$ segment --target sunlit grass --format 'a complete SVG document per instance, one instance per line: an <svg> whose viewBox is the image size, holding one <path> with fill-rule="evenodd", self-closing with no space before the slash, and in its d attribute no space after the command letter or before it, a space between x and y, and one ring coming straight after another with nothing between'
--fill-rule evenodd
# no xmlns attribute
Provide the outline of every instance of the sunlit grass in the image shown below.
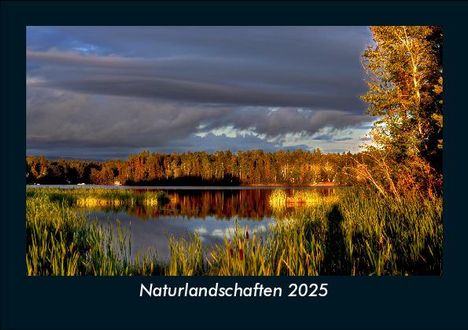
<svg viewBox="0 0 468 330"><path fill-rule="evenodd" d="M318 192L313 190L301 190L297 191L294 191L293 196L287 198L287 204L304 204L307 206L314 206L322 204L327 204L336 203L338 200L338 196L335 194L326 195L322 195Z"/></svg>
<svg viewBox="0 0 468 330"><path fill-rule="evenodd" d="M316 191L312 190L294 190L290 197L285 190L281 189L275 189L270 196L268 201L270 206L274 211L279 212L283 211L287 208L296 207L311 207L324 204L332 204L338 202L338 195L336 194L323 195Z"/></svg>
<svg viewBox="0 0 468 330"><path fill-rule="evenodd" d="M275 189L271 194L269 198L269 204L272 209L277 211L281 211L285 209L287 205L287 198L288 198L286 193L285 190L279 189Z"/></svg>
<svg viewBox="0 0 468 330"><path fill-rule="evenodd" d="M136 192L130 189L117 189L95 188L63 189L64 188L27 188L27 196L34 196L38 194L46 194L53 201L64 201L80 207L118 206L132 206L136 205L153 206L163 205L169 202L169 198L168 194L162 191L155 192L149 191Z"/></svg>

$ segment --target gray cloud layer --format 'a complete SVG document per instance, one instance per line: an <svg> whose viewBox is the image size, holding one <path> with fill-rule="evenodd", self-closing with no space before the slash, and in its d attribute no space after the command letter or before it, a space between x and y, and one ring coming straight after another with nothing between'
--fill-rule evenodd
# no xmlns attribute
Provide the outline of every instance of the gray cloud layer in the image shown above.
<svg viewBox="0 0 468 330"><path fill-rule="evenodd" d="M68 147L77 149L102 148L163 148L169 150L189 149L191 143L206 144L206 149L224 149L230 146L226 139L206 134L205 139L193 136L203 127L203 131L229 126L239 130L248 129L258 134L256 138L248 141L239 137L237 142L249 147L276 148L261 138L281 137L289 133L304 133L312 135L324 127L343 128L357 126L370 120L363 114L364 106L358 97L365 90L360 62L360 54L370 39L366 28L350 27L143 27L51 27L29 27L27 31L27 148L39 152Z"/></svg>

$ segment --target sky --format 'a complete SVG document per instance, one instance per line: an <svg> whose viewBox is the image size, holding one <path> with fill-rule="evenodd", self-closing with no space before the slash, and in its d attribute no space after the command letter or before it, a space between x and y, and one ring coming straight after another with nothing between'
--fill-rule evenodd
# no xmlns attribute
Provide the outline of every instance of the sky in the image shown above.
<svg viewBox="0 0 468 330"><path fill-rule="evenodd" d="M97 159L124 159L130 154L145 150L157 152L172 152L261 149L266 151L319 148L325 152L357 152L368 139L368 133L374 119L365 114L366 105L358 97L366 92L365 77L361 62L361 54L372 41L368 27L27 27L26 64L26 108L27 154L58 158Z"/></svg>

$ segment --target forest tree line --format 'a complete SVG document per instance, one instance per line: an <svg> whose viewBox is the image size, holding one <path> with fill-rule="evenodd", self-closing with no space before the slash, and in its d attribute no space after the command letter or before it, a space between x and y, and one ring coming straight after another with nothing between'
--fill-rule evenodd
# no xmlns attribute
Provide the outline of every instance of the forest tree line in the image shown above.
<svg viewBox="0 0 468 330"><path fill-rule="evenodd" d="M271 184L304 185L318 184L326 182L343 185L354 183L352 169L357 160L363 157L349 153L322 153L319 148L312 151L297 150L291 151L265 152L260 150L232 152L231 151L175 153L169 154L154 153L147 151L130 155L127 160L92 161L74 160L50 160L42 156L26 156L26 178L28 184L75 184L82 183L107 185L111 184L134 185L150 185L171 184L190 185L209 184L232 185Z"/></svg>

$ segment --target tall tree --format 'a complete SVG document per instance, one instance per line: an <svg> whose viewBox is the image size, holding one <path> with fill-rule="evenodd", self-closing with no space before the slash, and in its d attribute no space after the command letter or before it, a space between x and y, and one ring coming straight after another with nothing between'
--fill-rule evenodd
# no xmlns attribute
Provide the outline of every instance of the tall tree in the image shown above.
<svg viewBox="0 0 468 330"><path fill-rule="evenodd" d="M361 98L369 104L368 113L378 117L371 134L377 149L370 147L374 152L369 159L374 171L370 171L367 166L361 167L366 177L383 191L386 184L395 195L399 194L401 189L422 189L430 193L441 188L443 133L443 74L442 59L443 37L442 28L433 26L379 26L370 28L374 43L367 48L363 55L364 64L368 74L368 92ZM383 177L382 181L376 178Z"/></svg>
<svg viewBox="0 0 468 330"><path fill-rule="evenodd" d="M368 72L368 81L369 91L361 98L369 104L368 113L380 117L374 127L372 134L374 141L400 160L414 156L421 157L430 163L433 168L441 173L442 157L443 96L442 59L443 35L440 27L428 26L379 26L370 28L373 36L374 44L368 47L363 56L365 66Z"/></svg>

